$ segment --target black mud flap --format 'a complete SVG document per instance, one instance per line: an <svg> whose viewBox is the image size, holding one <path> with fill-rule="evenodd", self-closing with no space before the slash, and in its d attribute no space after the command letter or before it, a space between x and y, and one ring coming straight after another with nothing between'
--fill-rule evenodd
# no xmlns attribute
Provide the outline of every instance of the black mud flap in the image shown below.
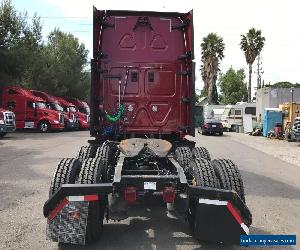
<svg viewBox="0 0 300 250"><path fill-rule="evenodd" d="M112 184L65 184L44 204L44 215L47 219L47 227L46 231L47 239L58 242L85 245L87 223L89 202L96 201L101 202L105 202L105 197L107 194L112 192Z"/></svg>
<svg viewBox="0 0 300 250"><path fill-rule="evenodd" d="M195 238L202 241L217 242L227 244L240 244L240 235L249 234L249 227L252 222L252 216L248 208L240 198L235 191L224 190L211 188L206 188L193 186L189 186L188 191L189 196L197 199L194 229Z"/></svg>

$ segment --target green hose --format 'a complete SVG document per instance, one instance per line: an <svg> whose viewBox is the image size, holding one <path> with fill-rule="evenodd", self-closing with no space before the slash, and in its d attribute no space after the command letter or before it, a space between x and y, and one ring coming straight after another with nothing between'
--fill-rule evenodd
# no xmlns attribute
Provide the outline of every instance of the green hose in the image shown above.
<svg viewBox="0 0 300 250"><path fill-rule="evenodd" d="M118 111L115 114L111 115L106 113L106 118L109 122L113 122L113 123L117 121L121 118L125 111L125 105L122 103L121 102L119 109L118 107Z"/></svg>

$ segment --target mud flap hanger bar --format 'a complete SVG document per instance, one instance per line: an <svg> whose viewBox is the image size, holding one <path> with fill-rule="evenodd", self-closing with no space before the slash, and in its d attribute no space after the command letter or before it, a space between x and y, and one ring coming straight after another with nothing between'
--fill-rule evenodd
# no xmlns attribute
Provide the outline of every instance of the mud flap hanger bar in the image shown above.
<svg viewBox="0 0 300 250"><path fill-rule="evenodd" d="M70 196L89 195L96 194L100 195L100 197L107 194L112 193L113 188L111 183L103 184L66 184L62 185L54 195L48 199L44 205L43 209L43 213L46 218L50 213L65 197Z"/></svg>

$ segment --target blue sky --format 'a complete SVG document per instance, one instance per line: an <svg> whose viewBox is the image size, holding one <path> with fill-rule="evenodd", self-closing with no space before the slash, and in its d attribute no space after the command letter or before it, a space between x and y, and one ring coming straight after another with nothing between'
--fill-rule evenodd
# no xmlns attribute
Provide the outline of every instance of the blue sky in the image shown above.
<svg viewBox="0 0 300 250"><path fill-rule="evenodd" d="M225 57L221 63L220 67L223 73L231 66L235 69L244 68L246 72L248 71L244 56L239 46L240 39L240 35L247 32L250 28L254 27L261 30L266 39L266 43L262 55L263 68L264 72L262 77L266 83L274 83L278 81L283 81L300 82L300 35L299 31L300 15L299 16L300 4L298 0L275 0L271 1L251 0L191 0L183 2L182 0L153 0L149 1L133 0L120 1L114 0L12 0L15 7L20 11L26 10L31 17L35 11L42 19L44 37L57 26L63 31L72 33L84 43L87 49L91 52L92 48L92 6L94 5L99 9L120 9L186 12L194 8L195 54L196 68L199 69L201 55L200 44L204 36L211 32L215 32L219 35L223 37L225 44ZM198 69L196 87L201 89L203 85ZM254 72L252 82L256 82L256 75ZM255 71L256 66L254 63L253 67Z"/></svg>

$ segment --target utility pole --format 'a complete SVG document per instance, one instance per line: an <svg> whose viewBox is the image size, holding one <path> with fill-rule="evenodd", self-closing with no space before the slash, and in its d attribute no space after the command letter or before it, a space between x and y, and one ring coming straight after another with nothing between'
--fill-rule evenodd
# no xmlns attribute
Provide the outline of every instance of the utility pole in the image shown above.
<svg viewBox="0 0 300 250"><path fill-rule="evenodd" d="M257 61L257 73L256 71L257 75L257 89L260 89L262 87L261 82L261 77L264 72L262 69L263 69L262 66L262 61L261 61L262 59L260 54L258 54Z"/></svg>

